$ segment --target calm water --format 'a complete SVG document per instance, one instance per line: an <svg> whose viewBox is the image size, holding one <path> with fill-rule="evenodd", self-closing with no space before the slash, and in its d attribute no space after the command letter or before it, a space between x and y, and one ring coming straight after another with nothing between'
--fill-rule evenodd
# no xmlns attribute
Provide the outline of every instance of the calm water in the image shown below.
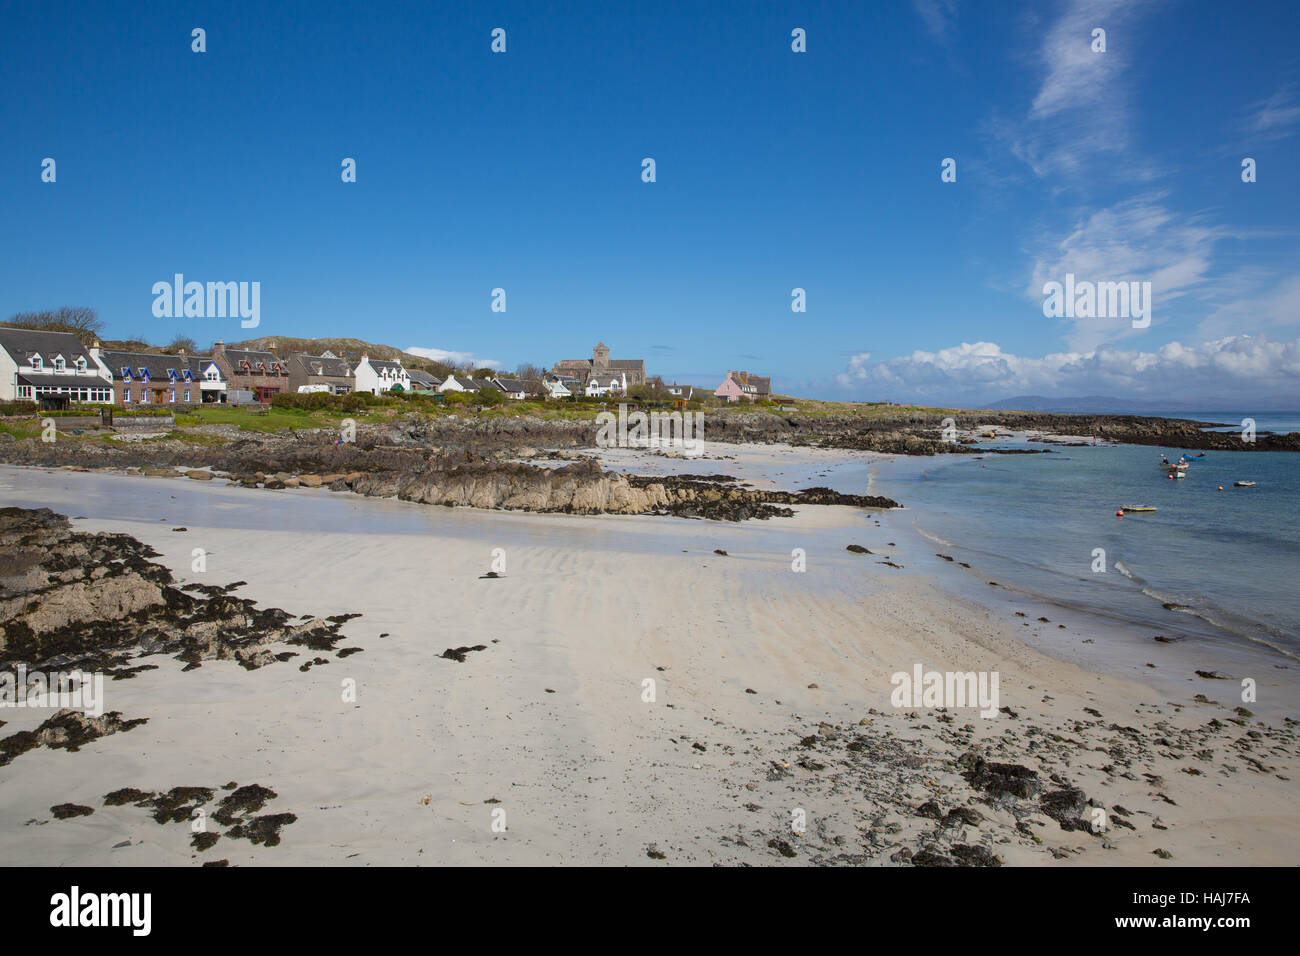
<svg viewBox="0 0 1300 956"><path fill-rule="evenodd" d="M875 492L892 496L915 509L918 529L967 552L964 558L989 576L1061 604L1101 611L1150 625L1156 633L1228 634L1300 659L1300 484L1296 476L1300 454L1210 451L1204 461L1194 461L1185 480L1168 480L1158 464L1162 450L1174 461L1184 449L1128 446L1063 448L1051 446L1050 454L943 457L908 467L879 469ZM1115 517L1121 505L1156 505L1158 512ZM1096 548L1105 549L1105 573L1092 572ZM1258 482L1252 489L1232 486L1241 478ZM1209 420L1239 421L1242 416L1219 415ZM1163 605L1180 605L1176 614Z"/></svg>
<svg viewBox="0 0 1300 956"><path fill-rule="evenodd" d="M1241 421L1248 417L1255 421L1257 433L1268 431L1278 433L1300 431L1300 412L1268 412L1236 413L1219 411L1211 412L1158 413L1160 417L1191 419L1198 421L1227 423L1233 427L1208 429L1212 431L1230 431L1239 429Z"/></svg>

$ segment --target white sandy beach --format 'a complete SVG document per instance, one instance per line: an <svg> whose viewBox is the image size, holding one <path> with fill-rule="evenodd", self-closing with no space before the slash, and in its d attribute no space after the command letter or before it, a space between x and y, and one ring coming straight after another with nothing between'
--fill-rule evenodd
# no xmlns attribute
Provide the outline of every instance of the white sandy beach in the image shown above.
<svg viewBox="0 0 1300 956"><path fill-rule="evenodd" d="M0 467L2 504L47 507L74 517L77 530L125 532L156 548L179 582L246 583L237 594L297 615L356 613L340 646L365 650L300 672L302 657L249 672L231 662L208 662L186 674L170 656L151 657L158 668L106 685L106 708L149 723L93 742L78 752L36 749L0 768L0 864L179 865L226 858L233 865L652 864L651 847L669 864L799 864L855 849L871 808L859 791L819 785L819 772L792 765L790 777L768 780L771 759L791 765L791 749L823 721L847 731L867 719L920 754L944 751L939 722L890 707L890 674L914 668L1000 672L1000 703L1018 716L956 715L982 741L1001 740L1046 774L1065 768L1036 749L1031 721L1075 741L1067 776L1103 806L1122 805L1138 824L1106 835L1063 831L1050 819L1030 821L1039 842L1006 841L992 847L1009 864L1096 865L1294 864L1300 843L1293 746L1269 751L1266 773L1232 762L1231 737L1191 775L1188 756L1168 750L1126 777L1108 766L1103 729L1076 725L1088 707L1120 726L1189 728L1232 717L1231 683L1220 705L1196 705L1192 685L1149 684L1136 657L1101 673L1081 666L1105 637L1095 619L1042 613L1006 593L978 603L941 584L936 559L898 536L906 513L885 517L843 507L805 507L794 518L734 523L654 517L584 517L456 510L307 489L272 492L196 482ZM141 808L103 806L103 794L121 788L220 787L228 781L270 787L279 795L265 811L297 814L274 848L224 837L203 854L193 851L186 824L158 825ZM918 806L930 795L961 806L976 793L937 758L904 782ZM934 822L894 808L871 826L917 835ZM35 727L49 711L7 710L0 736ZM66 801L95 807L94 815L53 821L49 807ZM774 468L771 449L756 449L745 474L758 481ZM1095 642L1062 653L1058 624ZM678 472L728 472L710 461L673 463ZM505 577L485 579L495 548L505 549ZM812 452L797 467L813 469L848 457ZM445 648L480 645L463 663L439 657ZM806 832L792 835L789 817L797 806L809 818ZM797 846L789 859L766 844L774 836ZM193 548L207 551L206 572L190 571ZM794 548L807 552L806 573L790 568ZM344 679L356 681L357 702L342 702ZM654 703L642 701L645 680L656 682ZM851 542L871 548L872 557L845 552ZM505 832L493 831L494 811L504 811ZM970 825L971 844L990 830Z"/></svg>

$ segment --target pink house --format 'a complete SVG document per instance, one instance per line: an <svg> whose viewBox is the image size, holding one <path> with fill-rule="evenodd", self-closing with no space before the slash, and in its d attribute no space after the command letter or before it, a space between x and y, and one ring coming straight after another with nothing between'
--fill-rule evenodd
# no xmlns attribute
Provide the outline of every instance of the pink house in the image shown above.
<svg viewBox="0 0 1300 956"><path fill-rule="evenodd" d="M714 392L715 397L724 398L731 403L740 400L745 394L741 385L734 376L734 373L729 371L726 378Z"/></svg>
<svg viewBox="0 0 1300 956"><path fill-rule="evenodd" d="M771 377L760 377L748 371L728 371L727 377L715 392L715 396L733 402L743 398L751 401L771 398Z"/></svg>

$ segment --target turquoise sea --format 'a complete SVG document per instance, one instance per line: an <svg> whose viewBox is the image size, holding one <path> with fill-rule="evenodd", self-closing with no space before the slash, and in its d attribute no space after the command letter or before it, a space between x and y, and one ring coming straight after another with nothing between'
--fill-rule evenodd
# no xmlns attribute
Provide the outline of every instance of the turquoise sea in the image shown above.
<svg viewBox="0 0 1300 956"><path fill-rule="evenodd" d="M1008 441L991 447L1050 448L1049 454L946 456L877 469L873 493L888 495L914 509L917 528L937 541L965 551L964 559L989 576L1058 604L1105 613L1151 626L1156 634L1194 633L1245 642L1285 657L1300 658L1300 463L1300 454L1273 452L1206 452L1206 459L1192 462L1185 480L1169 480L1159 466L1162 451L1173 461L1186 449L1139 446L1066 447ZM1294 430L1282 416L1217 413L1178 416L1230 423L1254 416L1258 429ZM1124 505L1155 505L1156 513L1115 516ZM1234 488L1236 480L1255 480L1254 488ZM1101 566L1096 549L1104 550L1104 571L1092 570Z"/></svg>

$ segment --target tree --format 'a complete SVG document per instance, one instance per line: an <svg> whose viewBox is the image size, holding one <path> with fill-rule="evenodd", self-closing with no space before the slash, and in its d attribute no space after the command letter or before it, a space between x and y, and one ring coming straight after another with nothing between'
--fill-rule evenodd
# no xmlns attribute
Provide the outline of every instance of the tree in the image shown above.
<svg viewBox="0 0 1300 956"><path fill-rule="evenodd" d="M486 386L478 389L476 395L478 404L488 406L493 406L501 404L504 400L504 394L499 390L490 386Z"/></svg>
<svg viewBox="0 0 1300 956"><path fill-rule="evenodd" d="M57 309L38 312L18 313L11 317L5 324L11 327L25 329L71 333L77 336L83 345L90 345L101 336L102 324L93 308L64 306Z"/></svg>
<svg viewBox="0 0 1300 956"><path fill-rule="evenodd" d="M162 350L168 354L177 354L183 350L189 354L196 354L199 350L197 343L191 337L179 334Z"/></svg>
<svg viewBox="0 0 1300 956"><path fill-rule="evenodd" d="M535 379L540 381L546 373L545 369L539 366L529 363L524 363L517 366L515 372L515 377L524 380L528 380Z"/></svg>

